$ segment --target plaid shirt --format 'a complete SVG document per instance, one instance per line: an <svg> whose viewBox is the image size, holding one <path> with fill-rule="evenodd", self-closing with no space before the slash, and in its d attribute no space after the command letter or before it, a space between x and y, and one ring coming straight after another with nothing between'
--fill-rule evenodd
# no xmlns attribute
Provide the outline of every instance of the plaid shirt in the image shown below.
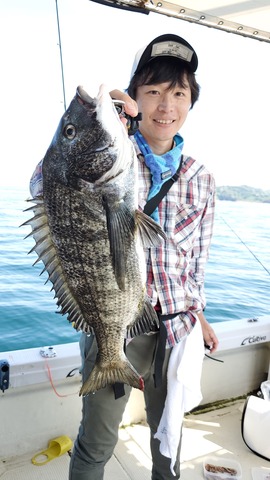
<svg viewBox="0 0 270 480"><path fill-rule="evenodd" d="M207 260L213 227L215 196L215 186L214 179L204 166L200 164L192 158L184 156L183 162L178 182L175 182L159 205L159 213L160 223L168 238L159 248L146 249L147 281L147 291L153 305L164 315L178 313L175 317L164 322L167 330L167 347L173 346L191 331L197 320L196 312L201 311L205 307L204 286L204 273ZM151 174L145 163L134 138L130 137L133 142L138 157L139 173L139 207L142 211L146 203L151 182ZM33 196L42 194L42 160L37 166L30 181L30 191Z"/></svg>
<svg viewBox="0 0 270 480"><path fill-rule="evenodd" d="M30 192L33 198L37 196L42 195L43 191L43 183L42 172L42 168L43 158L37 165L34 171L30 180L30 184L29 186Z"/></svg>
<svg viewBox="0 0 270 480"><path fill-rule="evenodd" d="M151 299L153 305L160 310L162 315L172 314L180 312L177 316L164 322L167 330L167 346L173 346L191 331L197 320L196 312L200 312L205 307L204 284L204 272L209 253L209 248L213 230L215 199L215 183L212 176L205 167L190 157L184 156L179 179L170 189L159 205L159 213L160 223L167 236L167 240L159 247L146 250L147 278L147 292ZM138 157L139 171L139 207L142 211L146 203L151 182L151 174L145 163L142 155L134 138L131 137Z"/></svg>

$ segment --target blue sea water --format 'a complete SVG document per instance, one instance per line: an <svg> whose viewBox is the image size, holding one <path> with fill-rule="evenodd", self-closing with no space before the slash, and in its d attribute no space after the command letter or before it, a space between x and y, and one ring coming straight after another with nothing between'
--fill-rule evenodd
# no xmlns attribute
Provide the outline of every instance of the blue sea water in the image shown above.
<svg viewBox="0 0 270 480"><path fill-rule="evenodd" d="M30 231L30 227L18 227L31 217L31 212L22 212L28 206L25 201L29 195L27 189L2 188L0 196L0 352L77 341L80 335L69 324L66 318L56 313L54 294L49 283L44 286L47 276L45 272L41 277L42 263L32 266L37 257L35 253L27 255L34 243L32 237L23 239ZM270 221L270 204L237 202L217 202L217 209L214 233L206 275L206 284L207 306L204 314L210 322L219 322L260 316L270 314Z"/></svg>

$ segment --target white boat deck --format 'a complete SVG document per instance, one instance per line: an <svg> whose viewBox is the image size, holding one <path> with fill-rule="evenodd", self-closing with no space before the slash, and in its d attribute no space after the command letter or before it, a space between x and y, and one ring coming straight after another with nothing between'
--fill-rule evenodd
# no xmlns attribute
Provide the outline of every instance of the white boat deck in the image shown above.
<svg viewBox="0 0 270 480"><path fill-rule="evenodd" d="M270 475L270 462L262 459L251 452L246 446L241 437L241 417L243 405L243 400L238 400L222 408L196 414L190 414L186 416L184 423L181 462L181 480L196 480L203 479L203 459L208 456L214 456L221 459L225 457L236 460L242 465L242 480L258 480L266 478ZM137 424L119 429L119 440L114 455L106 467L105 480L151 480L151 463L149 447L149 431L147 425ZM31 463L32 456L38 452L33 450L30 454L8 459L2 459L0 463L0 480L67 480L68 476L69 458L68 453L54 459L43 466L36 466ZM252 476L252 468L256 468L255 476ZM5 441L2 437L1 443Z"/></svg>

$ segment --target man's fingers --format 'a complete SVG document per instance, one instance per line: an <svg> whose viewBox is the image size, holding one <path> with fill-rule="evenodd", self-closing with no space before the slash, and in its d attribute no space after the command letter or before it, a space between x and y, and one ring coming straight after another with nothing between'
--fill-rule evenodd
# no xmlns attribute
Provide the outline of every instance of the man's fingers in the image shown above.
<svg viewBox="0 0 270 480"><path fill-rule="evenodd" d="M138 114L138 107L136 101L132 99L129 95L119 90L115 89L110 92L110 96L114 99L124 101L124 109L125 113L135 118Z"/></svg>

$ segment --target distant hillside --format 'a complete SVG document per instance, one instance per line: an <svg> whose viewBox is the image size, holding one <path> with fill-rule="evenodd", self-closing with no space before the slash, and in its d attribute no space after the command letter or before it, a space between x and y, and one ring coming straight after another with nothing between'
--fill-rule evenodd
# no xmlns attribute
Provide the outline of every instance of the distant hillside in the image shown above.
<svg viewBox="0 0 270 480"><path fill-rule="evenodd" d="M270 190L265 190L247 186L244 185L240 186L223 186L217 187L217 196L218 200L237 201L244 201L255 202L270 203Z"/></svg>

